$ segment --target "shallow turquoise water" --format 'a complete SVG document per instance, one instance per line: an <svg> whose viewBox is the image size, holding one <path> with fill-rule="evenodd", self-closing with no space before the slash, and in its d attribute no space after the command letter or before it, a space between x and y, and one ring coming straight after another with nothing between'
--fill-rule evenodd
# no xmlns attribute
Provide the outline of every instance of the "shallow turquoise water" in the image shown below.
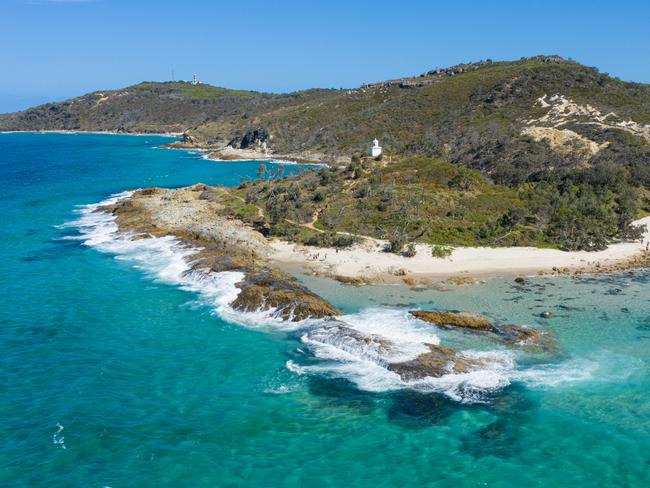
<svg viewBox="0 0 650 488"><path fill-rule="evenodd" d="M512 364L474 380L484 391L460 385L427 393L406 388L393 389L377 368L362 360L330 357L301 340L304 330L288 330L271 320L242 326L222 319L211 302L156 277L155 266L123 254L104 253L77 240L78 230L59 225L79 217L73 210L127 189L153 185L176 186L199 182L231 185L256 174L257 163L213 163L186 152L155 149L167 139L147 136L0 134L0 240L4 254L0 264L0 437L0 486L352 486L649 486L650 480L650 274L643 272L583 280L539 279L522 288L502 280L446 291L414 291L399 287L355 288L308 276L301 279L342 308L357 329L403 338L424 332L404 318L404 311L416 306L465 309L482 312L500 321L549 329L557 339L557 351L544 355L512 350L464 335L435 331L442 344L505 355ZM537 318L542 310L553 310L558 317L547 321ZM506 382L494 387L495 378Z"/></svg>

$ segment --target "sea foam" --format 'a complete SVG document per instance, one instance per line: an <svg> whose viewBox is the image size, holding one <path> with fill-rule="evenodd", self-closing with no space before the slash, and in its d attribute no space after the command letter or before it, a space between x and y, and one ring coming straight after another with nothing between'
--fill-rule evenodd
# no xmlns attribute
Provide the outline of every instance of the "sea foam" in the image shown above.
<svg viewBox="0 0 650 488"><path fill-rule="evenodd" d="M112 205L131 196L133 192L123 192L111 196L107 199L95 204L84 205L75 210L79 217L58 227L63 228L74 228L78 231L77 235L66 236L65 239L79 240L85 245L114 256L116 260L128 262L133 267L142 271L149 277L158 282L176 286L184 290L197 294L201 303L211 308L212 312L220 316L225 320L249 327L286 330L292 330L302 327L304 323L282 321L274 309L255 312L243 312L234 310L230 305L237 297L240 291L236 284L244 279L244 273L236 271L212 272L206 269L197 269L193 267L193 256L202 249L186 245L173 236L156 237L152 236L135 238L135 234L119 231L114 215L100 210L104 206Z"/></svg>

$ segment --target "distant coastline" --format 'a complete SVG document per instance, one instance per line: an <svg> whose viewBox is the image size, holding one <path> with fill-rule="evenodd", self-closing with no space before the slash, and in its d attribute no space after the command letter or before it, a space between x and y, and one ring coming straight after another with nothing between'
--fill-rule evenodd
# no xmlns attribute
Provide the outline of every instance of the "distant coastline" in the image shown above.
<svg viewBox="0 0 650 488"><path fill-rule="evenodd" d="M0 134L17 134L21 133L32 134L85 134L108 135L120 135L143 136L151 136L172 137L177 138L182 137L183 133L160 133L138 132L101 131L68 130L21 130L19 131L0 131Z"/></svg>

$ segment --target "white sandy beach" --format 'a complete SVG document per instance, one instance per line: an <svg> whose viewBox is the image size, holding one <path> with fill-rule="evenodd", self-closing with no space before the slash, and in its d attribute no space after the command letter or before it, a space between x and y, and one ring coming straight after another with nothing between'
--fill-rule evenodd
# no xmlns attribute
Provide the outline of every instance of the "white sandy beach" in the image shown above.
<svg viewBox="0 0 650 488"><path fill-rule="evenodd" d="M274 251L273 260L280 264L298 265L305 266L320 274L373 279L405 274L413 278L435 278L459 276L528 275L553 272L559 269L580 270L594 270L622 264L642 255L650 238L650 231L646 231L642 242L612 244L605 250L597 252L579 251L575 252L529 247L491 248L484 247L472 248L456 248L448 258L432 258L430 245L416 245L417 253L412 259L382 251L382 241L368 240L352 248L338 251L333 248L316 248L292 244L284 241L274 240L270 243ZM650 227L650 217L646 217L633 223Z"/></svg>

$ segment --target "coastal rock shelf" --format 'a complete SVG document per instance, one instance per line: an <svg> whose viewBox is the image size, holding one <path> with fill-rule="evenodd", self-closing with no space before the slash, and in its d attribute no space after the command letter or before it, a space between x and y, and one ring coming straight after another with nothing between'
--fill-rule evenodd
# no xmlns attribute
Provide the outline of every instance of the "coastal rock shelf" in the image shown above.
<svg viewBox="0 0 650 488"><path fill-rule="evenodd" d="M269 265L267 259L270 252L263 236L239 222L222 216L223 206L217 203L219 189L200 185L173 190L158 188L150 188L134 192L129 198L98 210L114 214L120 231L132 234L132 239L173 235L189 246L199 251L193 255L192 267L197 270L208 270L212 272L238 271L244 273L244 279L236 284L240 291L237 297L230 305L239 311L270 311L285 320L299 321L308 318L321 318L341 314L336 308L304 287L293 277Z"/></svg>

